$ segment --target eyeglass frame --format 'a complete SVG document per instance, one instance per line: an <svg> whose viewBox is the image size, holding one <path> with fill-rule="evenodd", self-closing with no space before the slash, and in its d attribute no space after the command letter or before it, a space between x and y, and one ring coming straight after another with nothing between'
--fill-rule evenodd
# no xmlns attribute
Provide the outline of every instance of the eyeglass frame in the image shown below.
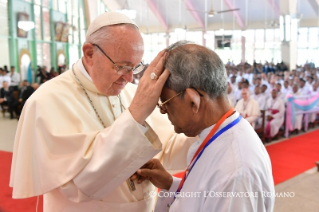
<svg viewBox="0 0 319 212"><path fill-rule="evenodd" d="M185 90L184 90L180 92L175 95L167 100L160 104L161 103L157 103L157 107L158 106L160 110L165 111L166 111L166 106L164 110L163 108L163 105L167 104L167 103L176 97L182 94ZM189 88L196 90L195 91L201 96L199 97L201 97L205 96L196 89L197 88L191 87Z"/></svg>
<svg viewBox="0 0 319 212"><path fill-rule="evenodd" d="M110 60L117 69L117 73L120 75L124 75L130 72L131 71L133 71L133 74L137 74L143 71L147 66L147 64L145 64L141 61L138 65L134 67L126 66L119 66L104 52L101 47L98 47L100 46L94 43L91 43L92 45L97 47L104 55L105 56ZM139 70L141 71L135 72L135 71L138 67L143 66L143 69ZM126 69L126 72L122 74L120 73L119 73L121 69Z"/></svg>

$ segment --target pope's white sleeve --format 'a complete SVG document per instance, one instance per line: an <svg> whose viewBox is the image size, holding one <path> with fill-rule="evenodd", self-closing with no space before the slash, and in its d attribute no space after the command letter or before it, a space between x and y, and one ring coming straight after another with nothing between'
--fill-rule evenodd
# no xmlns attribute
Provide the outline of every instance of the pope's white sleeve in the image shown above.
<svg viewBox="0 0 319 212"><path fill-rule="evenodd" d="M171 186L169 190L162 189L158 194L158 199L155 208L155 212L166 212L168 211L171 204L173 202L175 193L177 190L181 181L181 178L177 178L173 176L173 181Z"/></svg>
<svg viewBox="0 0 319 212"><path fill-rule="evenodd" d="M147 132L145 134L145 128L138 124L131 115L129 111L125 111L111 126L101 131L96 137L93 143L93 152L92 157L88 163L80 173L71 181L59 188L60 192L67 198L76 202L87 201L91 199L101 199L103 198L126 180L137 170L158 153L161 149L161 143L157 136L150 127L146 128Z"/></svg>

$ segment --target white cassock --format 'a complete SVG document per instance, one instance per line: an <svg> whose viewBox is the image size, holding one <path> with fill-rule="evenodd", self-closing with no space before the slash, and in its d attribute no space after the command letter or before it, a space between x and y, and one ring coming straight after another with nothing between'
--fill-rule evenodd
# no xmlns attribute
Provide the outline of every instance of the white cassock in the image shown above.
<svg viewBox="0 0 319 212"><path fill-rule="evenodd" d="M296 114L295 117L295 121L294 128L292 129L289 130L296 130L294 129L300 130L302 126L303 114ZM301 98L300 97L303 99L302 97L306 97L302 95L301 94L298 90L296 93L290 92L289 95L291 95L296 98L299 99L297 98ZM295 112L300 111L296 108L295 108Z"/></svg>
<svg viewBox="0 0 319 212"><path fill-rule="evenodd" d="M265 95L260 94L256 95L254 95L256 94L252 95L249 97L257 101L259 106L260 110L265 110L266 103L266 99Z"/></svg>
<svg viewBox="0 0 319 212"><path fill-rule="evenodd" d="M92 107L86 95L77 82L72 70L68 71L57 77L45 83L28 99L20 118L15 139L10 180L10 185L13 189L13 198L25 198L44 194L44 212L61 212L114 211L118 212L125 211L150 212L154 207L156 199L147 194L152 191L156 191L154 186L148 182L141 184L135 183L136 191L131 191L126 181L132 174L161 150L162 146L159 138L153 130L154 128L164 142L174 135L173 128L165 116L156 116L147 120L150 125L156 122L156 127L143 127L135 121L128 110L121 111L121 102L117 96L105 96L97 90L84 68L80 59L74 66L75 73L85 88L106 127L104 128ZM121 93L122 104L126 109L131 101L133 94L132 90L137 89L128 84ZM183 169L186 165L186 156L180 168L176 163L175 169ZM153 112L160 114L157 109ZM174 158L172 154L170 161Z"/></svg>
<svg viewBox="0 0 319 212"><path fill-rule="evenodd" d="M266 135L269 137L274 137L278 132L280 128L284 122L285 108L284 103L281 99L277 97L275 100L272 98L267 99L266 108L265 121ZM274 118L270 122L267 120L267 116L270 115Z"/></svg>
<svg viewBox="0 0 319 212"><path fill-rule="evenodd" d="M245 119L241 119L237 124L222 134L207 147L197 162L188 176L181 190L181 197L176 198L173 204L168 209L168 206L173 202L174 196L164 197L163 189L159 194L159 198L156 205L155 212L204 212L208 211L221 212L225 211L266 212L273 212L275 197L265 197L262 192L265 194L274 192L274 185L271 164L269 156L264 146L255 131ZM199 136L199 140L192 145L188 151L187 160L189 164L196 151L214 126L214 125L202 131ZM232 192L236 195L240 195L240 193L254 192L255 196L250 197L216 197L216 195L224 195L220 192ZM232 115L220 126L219 130L238 118L239 113L237 112ZM173 178L173 182L168 192L176 192L180 183L181 179Z"/></svg>
<svg viewBox="0 0 319 212"><path fill-rule="evenodd" d="M247 101L244 101L244 99L239 100L236 105L235 110L239 112L242 116L244 118L254 127L255 126L255 122L260 115L260 109L257 101L250 97Z"/></svg>

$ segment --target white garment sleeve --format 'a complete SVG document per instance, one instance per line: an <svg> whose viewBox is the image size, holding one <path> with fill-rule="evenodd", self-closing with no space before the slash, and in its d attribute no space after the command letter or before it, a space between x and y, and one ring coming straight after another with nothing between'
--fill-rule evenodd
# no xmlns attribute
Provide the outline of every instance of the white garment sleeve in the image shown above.
<svg viewBox="0 0 319 212"><path fill-rule="evenodd" d="M162 189L158 194L158 198L157 203L155 207L155 212L168 212L169 210L169 208L172 203L174 199L175 192L176 192L180 184L181 180L181 178L177 178L173 176L173 181L171 186L169 190ZM167 196L169 197L166 197Z"/></svg>
<svg viewBox="0 0 319 212"><path fill-rule="evenodd" d="M93 144L94 145L92 158L82 171L72 180L60 187L59 190L65 197L72 201L77 202L89 201L93 199L102 199L114 189L128 179L132 174L153 157L161 150L161 143L151 128L148 129L138 124L131 115L129 111L125 111L110 127L106 128L97 135ZM147 129L146 136L144 134Z"/></svg>

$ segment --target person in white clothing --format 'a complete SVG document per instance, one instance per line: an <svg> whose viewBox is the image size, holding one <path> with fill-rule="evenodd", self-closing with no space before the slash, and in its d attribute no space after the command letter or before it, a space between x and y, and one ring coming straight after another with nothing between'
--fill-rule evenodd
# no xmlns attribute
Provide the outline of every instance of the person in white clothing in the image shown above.
<svg viewBox="0 0 319 212"><path fill-rule="evenodd" d="M266 120L265 124L266 136L267 142L270 142L273 137L277 134L281 126L283 125L285 112L285 108L283 100L277 97L277 90L275 89L274 88L271 94L271 98L268 99L266 105L266 115L265 113Z"/></svg>
<svg viewBox="0 0 319 212"><path fill-rule="evenodd" d="M247 88L243 88L242 91L242 99L237 102L235 109L238 112L254 127L255 126L255 122L260 115L260 109L258 103L255 99L251 98L249 92Z"/></svg>
<svg viewBox="0 0 319 212"><path fill-rule="evenodd" d="M15 72L15 67L13 66L11 66L11 73L9 75L11 79L11 83L10 86L13 90L18 91L18 87L20 83L20 76L19 74Z"/></svg>
<svg viewBox="0 0 319 212"><path fill-rule="evenodd" d="M162 113L167 113L177 133L183 133L187 136L199 136L198 141L193 144L188 151L187 160L189 165L183 180L171 176L162 166L158 160L153 159L139 170L136 177L140 177L139 183L146 177L157 187L162 189L158 194L158 200L154 212L199 212L214 211L218 212L225 211L248 212L273 212L274 200L273 195L266 196L261 193L273 194L274 188L270 159L266 150L258 136L247 120L243 119L240 114L232 109L227 98L227 77L223 62L213 51L205 47L193 44L180 45L178 43L168 48L172 49L169 53L165 67L171 74L162 91L160 108ZM235 196L214 196L214 193L223 194L231 191ZM256 194L246 198L241 194L251 192ZM212 142L207 143L210 138Z"/></svg>
<svg viewBox="0 0 319 212"><path fill-rule="evenodd" d="M7 82L9 87L10 87L11 81L10 75L9 77L6 72L6 71L1 68L0 69L0 88L4 87L3 86L3 82L5 81Z"/></svg>
<svg viewBox="0 0 319 212"><path fill-rule="evenodd" d="M299 83L299 91L300 95L305 96L309 95L310 93L309 89L306 85L305 86L306 82L303 78L300 78Z"/></svg>
<svg viewBox="0 0 319 212"><path fill-rule="evenodd" d="M236 82L236 75L232 75L234 76L231 76L230 81L230 85L232 89L232 92L235 93L236 92L238 88L238 84Z"/></svg>
<svg viewBox="0 0 319 212"><path fill-rule="evenodd" d="M276 86L277 92L277 96L284 101L286 97L286 94L281 91L281 87L282 87L281 83L277 83Z"/></svg>
<svg viewBox="0 0 319 212"><path fill-rule="evenodd" d="M282 89L281 90L282 93L285 94L285 98L287 95L291 90L291 88L289 86L289 82L288 81L284 81L284 85Z"/></svg>
<svg viewBox="0 0 319 212"><path fill-rule="evenodd" d="M289 129L290 131L294 131L298 134L300 130L302 127L303 114L299 114L295 115L295 123L293 127L293 129ZM305 98L305 96L300 93L300 88L299 90L298 84L294 84L292 90L288 95L292 96L298 99L299 98ZM298 109L295 109L295 111L298 111Z"/></svg>
<svg viewBox="0 0 319 212"><path fill-rule="evenodd" d="M267 100L266 101L270 98L270 94L268 93L267 92L268 86L264 84L261 86L261 91L260 95L265 96L263 97Z"/></svg>
<svg viewBox="0 0 319 212"><path fill-rule="evenodd" d="M260 87L258 86L256 86L254 92L253 96L252 94L251 97L251 98L255 99L258 103L260 110L265 110L266 103L266 99L265 96L260 93Z"/></svg>

